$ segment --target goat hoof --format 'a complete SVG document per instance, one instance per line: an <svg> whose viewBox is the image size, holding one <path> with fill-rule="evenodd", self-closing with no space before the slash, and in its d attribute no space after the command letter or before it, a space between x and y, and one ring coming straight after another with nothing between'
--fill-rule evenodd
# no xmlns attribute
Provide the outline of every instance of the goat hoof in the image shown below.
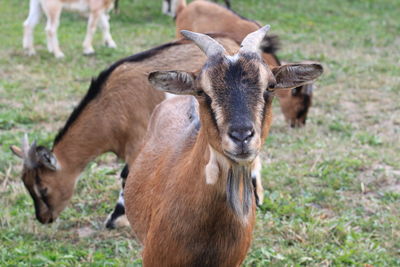
<svg viewBox="0 0 400 267"><path fill-rule="evenodd" d="M111 41L107 41L105 42L105 46L111 48L117 48L117 47L116 43L112 40Z"/></svg>
<svg viewBox="0 0 400 267"><path fill-rule="evenodd" d="M110 220L107 220L105 223L105 227L110 230L112 230L116 228L114 221Z"/></svg>
<svg viewBox="0 0 400 267"><path fill-rule="evenodd" d="M128 220L127 219L126 215L122 215L115 218L114 216L114 218L110 215L109 215L105 222L105 226L106 228L111 230L113 229L125 227L129 227L130 225Z"/></svg>
<svg viewBox="0 0 400 267"><path fill-rule="evenodd" d="M55 53L55 57L58 59L61 59L65 57L65 55L61 52L57 52L59 53Z"/></svg>
<svg viewBox="0 0 400 267"><path fill-rule="evenodd" d="M95 52L93 48L89 49L85 49L83 53L85 56L90 56L95 54Z"/></svg>

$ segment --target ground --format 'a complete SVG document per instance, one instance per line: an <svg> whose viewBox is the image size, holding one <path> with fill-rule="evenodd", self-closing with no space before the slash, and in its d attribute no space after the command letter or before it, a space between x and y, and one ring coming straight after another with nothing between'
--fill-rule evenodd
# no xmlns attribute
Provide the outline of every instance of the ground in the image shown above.
<svg viewBox="0 0 400 267"><path fill-rule="evenodd" d="M322 1L296 0L281 1L233 0L232 7L242 15L272 26L271 33L280 35L282 46L277 56L286 61L314 60L323 63L325 72L316 83L313 105L305 129L291 129L287 127L276 102L274 108L275 117L270 135L263 151L263 181L265 188L265 202L258 211L253 243L245 262L244 266L400 266L400 61L400 27L398 16L400 1L394 0L326 0ZM140 247L127 229L109 231L104 229L103 222L113 206L118 196L119 183L117 177L123 165L110 154L104 155L88 166L79 181L72 201L55 224L42 226L34 219L33 204L20 179L21 161L10 153L9 146L19 143L25 131L40 144L51 147L53 138L88 88L90 79L118 59L171 40L174 36L174 23L172 19L161 14L161 0L120 0L120 14L111 14L112 34L119 47L115 50L101 46L100 34L95 35L96 56L82 57L82 44L87 20L75 13L63 13L59 33L60 45L67 58L58 61L45 50L44 19L37 28L35 35L38 54L32 57L25 56L22 50L22 23L28 12L28 0L5 0L0 2L2 13L0 55L0 263L9 266L141 266Z"/></svg>

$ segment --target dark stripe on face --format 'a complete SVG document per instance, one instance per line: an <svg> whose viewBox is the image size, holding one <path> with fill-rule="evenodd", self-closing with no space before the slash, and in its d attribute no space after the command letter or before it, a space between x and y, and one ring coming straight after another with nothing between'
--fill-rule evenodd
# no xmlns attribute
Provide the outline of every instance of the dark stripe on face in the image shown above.
<svg viewBox="0 0 400 267"><path fill-rule="evenodd" d="M50 209L49 201L47 193L47 189L42 189L40 176L37 173L35 177L36 186L39 192L38 200L39 198L46 206L50 211Z"/></svg>
<svg viewBox="0 0 400 267"><path fill-rule="evenodd" d="M255 112L256 108L259 104L259 99L262 89L259 85L259 67L252 61L253 57L244 55L235 62L225 61L225 63L212 71L210 76L212 86L217 103L216 104L221 108L223 117L233 125L242 126L244 123L255 120Z"/></svg>
<svg viewBox="0 0 400 267"><path fill-rule="evenodd" d="M38 197L34 191L35 190L31 187L26 186L27 189L32 198L35 210L35 214L38 219L39 219L39 217L41 213L39 201Z"/></svg>

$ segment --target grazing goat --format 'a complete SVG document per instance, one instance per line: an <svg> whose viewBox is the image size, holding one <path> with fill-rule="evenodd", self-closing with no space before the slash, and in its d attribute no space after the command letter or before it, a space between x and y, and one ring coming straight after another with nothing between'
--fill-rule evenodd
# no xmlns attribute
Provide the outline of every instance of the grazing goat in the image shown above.
<svg viewBox="0 0 400 267"><path fill-rule="evenodd" d="M271 68L262 61L259 46L269 28L268 25L245 37L238 52L237 46L223 46L207 35L182 30L183 35L192 40L208 57L203 67L198 71L193 72L177 71L162 71L152 72L149 76L149 80L156 89L173 94L186 95L164 101L154 110L141 151L134 162L129 162L130 171L125 188L125 201L127 216L135 236L144 244L143 266L239 266L244 259L250 246L255 219L255 203L252 191L251 174L256 159L268 134L271 122L273 92L283 88L291 88L299 86L316 78L322 73L322 66L318 64L292 64Z"/></svg>
<svg viewBox="0 0 400 267"><path fill-rule="evenodd" d="M35 54L33 32L41 17L42 9L45 13L47 18L46 30L47 40L47 47L49 52L54 53L56 58L62 58L64 55L60 48L57 36L57 32L60 16L63 8L75 10L82 12L89 12L89 16L86 35L83 45L83 51L85 55L93 54L94 50L92 44L93 36L96 30L98 21L103 32L103 38L105 43L108 47L115 48L116 44L112 38L110 31L109 17L108 12L113 6L114 0L30 0L29 10L29 14L24 23L23 47L29 55Z"/></svg>
<svg viewBox="0 0 400 267"><path fill-rule="evenodd" d="M260 25L256 22L245 18L238 15L232 11L221 6L207 1L195 1L186 6L186 0L180 0L175 8L177 10L176 19L176 33L177 37L181 37L180 30L188 30L203 33L227 33L240 43L247 34L260 28ZM312 102L313 83L288 90L282 90L277 93L281 108L286 120L291 127L300 127L305 125L308 112ZM276 50L271 50L270 47L278 47L269 45L268 42L272 40L277 42L277 38L269 38L260 44L263 51L263 57L266 63L271 66L277 66L282 65L275 54Z"/></svg>
<svg viewBox="0 0 400 267"><path fill-rule="evenodd" d="M58 134L51 149L24 141L22 147L12 146L12 151L24 160L22 175L22 179L34 202L36 217L41 223L50 223L55 220L68 203L72 195L78 177L88 163L101 154L110 151L126 162L132 162L138 154L152 112L156 105L166 98L166 94L153 90L147 79L148 73L155 70L181 69L187 71L194 71L200 68L205 62L206 58L196 46L187 40L178 40L123 59L115 63L101 73L97 78L93 80L86 95L70 116L65 125ZM107 228L113 228L117 218L124 214L122 191L121 196L115 209L107 221ZM227 46L239 47L235 42L227 36L220 35L217 40ZM127 165L121 175L125 179L129 170ZM263 196L259 195L259 202Z"/></svg>

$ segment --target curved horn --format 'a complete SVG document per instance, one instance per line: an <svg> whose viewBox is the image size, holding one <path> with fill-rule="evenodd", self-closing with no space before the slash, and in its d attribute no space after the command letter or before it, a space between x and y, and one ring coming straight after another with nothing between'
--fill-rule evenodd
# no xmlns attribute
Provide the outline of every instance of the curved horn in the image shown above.
<svg viewBox="0 0 400 267"><path fill-rule="evenodd" d="M226 51L222 45L220 44L215 40L207 35L193 32L185 30L181 30L180 33L188 39L193 41L207 56L208 57L215 55L222 54L224 54Z"/></svg>
<svg viewBox="0 0 400 267"><path fill-rule="evenodd" d="M241 48L240 48L239 52L243 53L244 52L251 52L259 54L261 53L260 47L261 43L269 29L270 29L270 25L265 25L265 26L256 31L249 34L245 37L241 44Z"/></svg>
<svg viewBox="0 0 400 267"><path fill-rule="evenodd" d="M25 161L26 165L30 168L33 168L37 166L38 160L38 159L36 151L36 141L34 141L30 146L28 151L27 154L27 158L26 156Z"/></svg>
<svg viewBox="0 0 400 267"><path fill-rule="evenodd" d="M28 155L29 149L29 141L27 133L25 133L23 138L22 139L22 149L25 159Z"/></svg>

